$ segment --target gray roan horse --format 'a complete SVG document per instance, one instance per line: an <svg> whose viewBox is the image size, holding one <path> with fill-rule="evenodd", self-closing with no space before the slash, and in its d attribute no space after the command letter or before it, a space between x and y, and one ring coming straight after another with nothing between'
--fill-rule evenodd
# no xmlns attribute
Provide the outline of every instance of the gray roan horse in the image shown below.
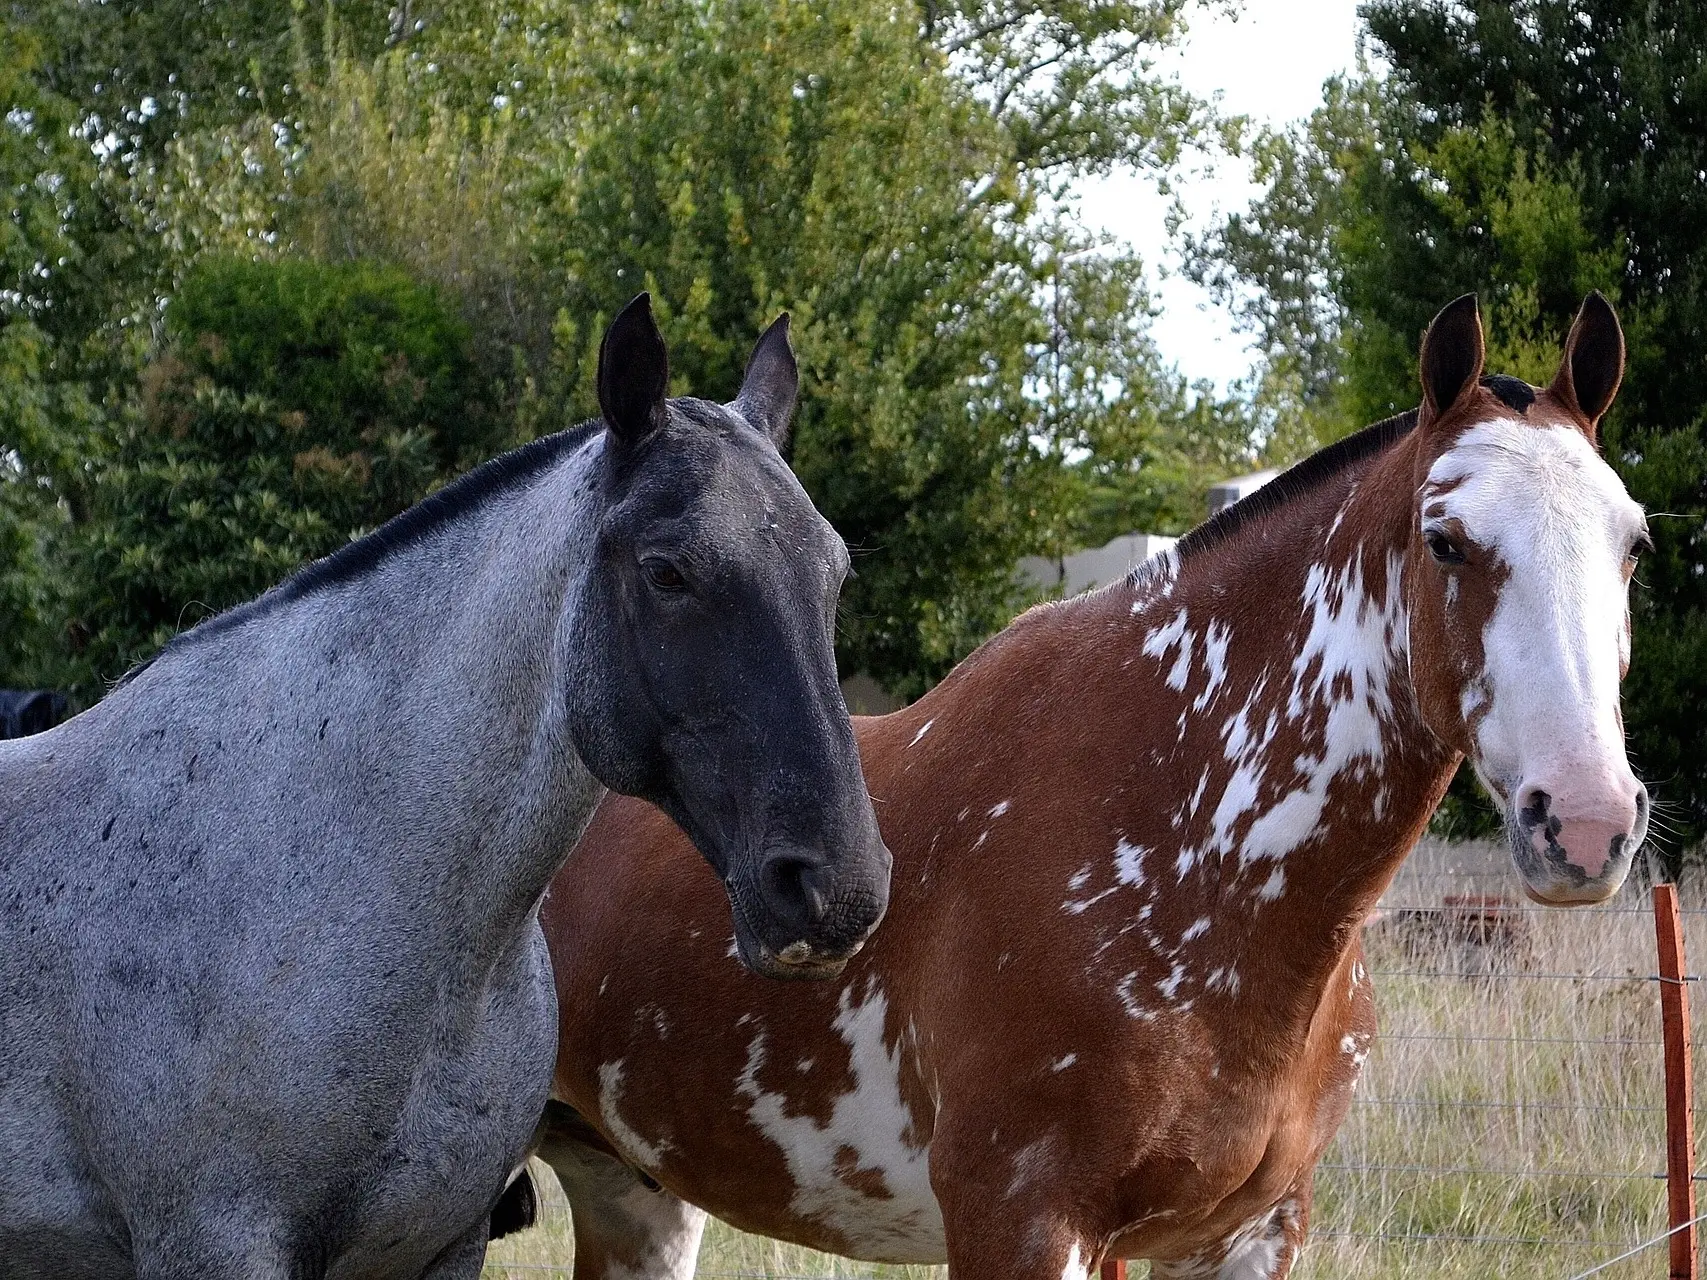
<svg viewBox="0 0 1707 1280"><path fill-rule="evenodd" d="M522 1159L546 1100L556 1051L555 998L536 905L606 785L658 801L692 837L726 884L743 959L766 973L833 974L882 916L889 874L833 668L833 618L848 556L776 452L794 403L797 375L782 321L760 341L734 404L668 400L665 348L642 297L606 333L598 382L603 419L502 457L257 600L187 632L97 706L43 736L0 744L0 1277L79 1278L464 1277L480 1270L491 1208Z"/></svg>

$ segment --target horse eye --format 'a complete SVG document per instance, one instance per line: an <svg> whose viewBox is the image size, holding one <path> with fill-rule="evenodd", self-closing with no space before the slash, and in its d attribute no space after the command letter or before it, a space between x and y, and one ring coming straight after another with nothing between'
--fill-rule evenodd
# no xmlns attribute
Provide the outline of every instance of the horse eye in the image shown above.
<svg viewBox="0 0 1707 1280"><path fill-rule="evenodd" d="M1638 535L1627 554L1627 559L1632 562L1638 561L1641 556L1654 551L1654 545L1649 535L1644 532Z"/></svg>
<svg viewBox="0 0 1707 1280"><path fill-rule="evenodd" d="M1445 535L1438 531L1430 531L1425 534L1425 541L1429 551L1436 561L1443 564L1463 564L1465 559L1464 553Z"/></svg>
<svg viewBox="0 0 1707 1280"><path fill-rule="evenodd" d="M687 585L686 580L676 567L661 558L652 557L642 561L642 567L651 583L661 590L675 592L685 590Z"/></svg>

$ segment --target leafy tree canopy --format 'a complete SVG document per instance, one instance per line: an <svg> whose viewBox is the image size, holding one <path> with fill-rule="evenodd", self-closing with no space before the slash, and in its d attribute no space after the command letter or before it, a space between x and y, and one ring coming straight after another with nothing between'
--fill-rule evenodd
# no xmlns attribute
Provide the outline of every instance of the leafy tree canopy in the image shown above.
<svg viewBox="0 0 1707 1280"><path fill-rule="evenodd" d="M168 343L144 373L139 412L109 420L91 483L88 514L58 536L69 586L66 610L78 692L87 698L185 625L258 594L307 560L323 556L418 500L493 445L487 419L467 398L472 388L463 326L434 293L395 268L288 261L269 263L208 258L190 272L167 312Z"/></svg>
<svg viewBox="0 0 1707 1280"><path fill-rule="evenodd" d="M1651 513L1659 552L1645 563L1636 593L1635 657L1625 699L1631 747L1684 845L1707 833L1707 786L1697 765L1707 751L1707 728L1694 713L1707 679L1707 267L1700 253L1707 217L1707 10L1681 0L1634 6L1618 0L1370 0L1362 12L1388 73L1335 84L1306 128L1261 140L1257 155L1268 185L1266 196L1198 247L1197 271L1235 296L1246 285L1246 316L1309 409L1342 430L1417 401L1414 355L1427 318L1447 299L1474 290L1490 323L1490 365L1535 380L1552 373L1573 311L1588 288L1601 288L1618 302L1629 342L1630 364L1621 396L1603 429L1604 451Z"/></svg>
<svg viewBox="0 0 1707 1280"><path fill-rule="evenodd" d="M62 431L77 464L59 478L70 531L46 549L83 547L62 575L78 589L68 637L107 668L246 584L257 584L478 454L590 414L598 332L627 297L650 288L672 349L677 391L731 395L751 341L778 310L791 309L806 378L792 460L815 499L855 547L860 574L845 604L841 660L915 694L1006 619L1016 599L1011 567L1021 553L1101 540L1130 520L1179 529L1198 518L1204 482L1253 455L1250 420L1183 385L1155 356L1138 265L1074 226L1067 180L1119 164L1162 170L1210 127L1203 108L1148 72L1148 56L1178 34L1183 0L1000 0L907 7L867 0L827 7L798 0L682 0L318 9L222 4L135 6L36 0L20 5L48 51L40 78L75 100L74 128L104 157L97 184L118 195L135 258L90 297L91 332L146 332L158 353L146 378L101 393L101 427ZM401 269L460 316L466 341L442 362L444 327L391 308L378 344L366 303L319 308L326 277L290 274L292 261ZM444 437L440 396L493 409L472 435ZM374 371L404 357L421 398L403 413ZM363 479L347 493L300 459L319 450ZM415 438L399 482L386 480L393 429ZM373 300L372 289L339 276L333 295ZM183 545L147 535L151 521L186 530ZM313 441L286 439L289 415L301 414ZM241 274L241 261L277 264L282 274Z"/></svg>

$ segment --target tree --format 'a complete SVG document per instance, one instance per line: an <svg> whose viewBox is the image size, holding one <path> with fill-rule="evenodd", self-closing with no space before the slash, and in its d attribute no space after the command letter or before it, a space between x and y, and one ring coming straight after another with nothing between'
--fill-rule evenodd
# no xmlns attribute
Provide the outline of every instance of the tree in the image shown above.
<svg viewBox="0 0 1707 1280"><path fill-rule="evenodd" d="M65 624L76 654L73 690L86 700L185 625L256 595L308 560L325 555L416 501L499 444L496 426L475 400L463 326L432 292L393 267L207 259L187 276L167 312L168 343L145 372L141 412L110 422L92 468L88 513L59 534L59 561L70 583Z"/></svg>
<svg viewBox="0 0 1707 1280"><path fill-rule="evenodd" d="M295 76L291 109L180 137L151 192L182 251L398 261L457 300L475 335L477 363L528 432L559 425L591 410L597 338L606 319L641 287L653 291L680 391L732 395L750 341L778 310L791 309L806 381L792 459L814 499L854 545L859 574L846 599L840 658L908 694L922 690L1011 614L1019 555L1097 533L1082 515L1086 450L1136 449L1133 433L1106 424L1139 418L1152 389L1166 386L1168 410L1190 411L1189 396L1164 378L1145 329L1148 308L1128 263L1102 249L1110 286L1090 269L1062 274L1055 265L1095 245L1051 209L1067 175L1139 159L1162 164L1202 123L1190 101L1143 76L1142 54L1172 34L1176 0L1147 4L1026 1L913 14L873 0L826 8L799 0L678 0L642 6L595 1L447 10L416 39L370 63L341 52L335 31L320 62ZM1130 509L1172 508L1150 491L1183 482L1151 457L1185 458L1197 445L1167 445L1168 413L1150 413L1144 450L1106 461L1101 478ZM1084 357L1111 375L1061 395L1063 359Z"/></svg>
<svg viewBox="0 0 1707 1280"><path fill-rule="evenodd" d="M122 272L112 251L114 211L99 187L92 156L75 138L76 106L41 85L41 48L30 32L0 20L0 100L10 105L0 124L0 334L0 684L29 686L54 679L51 591L42 545L80 498L79 444L103 417L104 374L112 369L113 335L101 332L112 298L97 282Z"/></svg>
<svg viewBox="0 0 1707 1280"><path fill-rule="evenodd" d="M1645 563L1635 595L1635 658L1625 700L1631 748L1686 845L1707 834L1707 783L1696 766L1707 750L1707 725L1691 713L1707 674L1707 266L1698 253L1707 222L1707 88L1707 11L1679 0L1637 6L1618 0L1466 0L1372 0L1363 10L1387 77L1335 87L1306 131L1268 141L1268 196L1201 249L1205 276L1255 285L1261 298L1250 316L1275 347L1299 351L1309 397L1342 420L1368 417L1416 402L1413 361L1417 338L1432 311L1458 292L1479 291L1492 321L1491 365L1534 379L1550 372L1571 316L1587 288L1600 287L1617 299L1629 338L1630 364L1621 396L1603 429L1605 453L1653 518L1658 553Z"/></svg>

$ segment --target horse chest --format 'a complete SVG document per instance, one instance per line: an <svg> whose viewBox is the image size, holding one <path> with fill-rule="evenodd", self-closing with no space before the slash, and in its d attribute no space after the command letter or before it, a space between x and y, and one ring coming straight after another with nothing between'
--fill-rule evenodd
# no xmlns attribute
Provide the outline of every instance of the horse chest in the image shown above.
<svg viewBox="0 0 1707 1280"><path fill-rule="evenodd" d="M741 1116L740 1128L732 1133L721 1120L706 1128L678 1126L665 1137L643 1138L624 1117L625 1106L644 1103L628 1092L629 1067L638 1075L642 1061L612 1063L601 1069L598 1108L606 1130L634 1163L656 1170L663 1181L735 1225L871 1261L940 1263L946 1250L942 1215L929 1182L930 1135L934 1119L920 1076L910 1033L895 1034L884 991L875 981L850 984L841 994L830 1035L811 1041L763 1017L744 1018L738 1028L744 1044L738 1068L720 1102L707 1113ZM707 1169L721 1170L719 1177L701 1177Z"/></svg>

